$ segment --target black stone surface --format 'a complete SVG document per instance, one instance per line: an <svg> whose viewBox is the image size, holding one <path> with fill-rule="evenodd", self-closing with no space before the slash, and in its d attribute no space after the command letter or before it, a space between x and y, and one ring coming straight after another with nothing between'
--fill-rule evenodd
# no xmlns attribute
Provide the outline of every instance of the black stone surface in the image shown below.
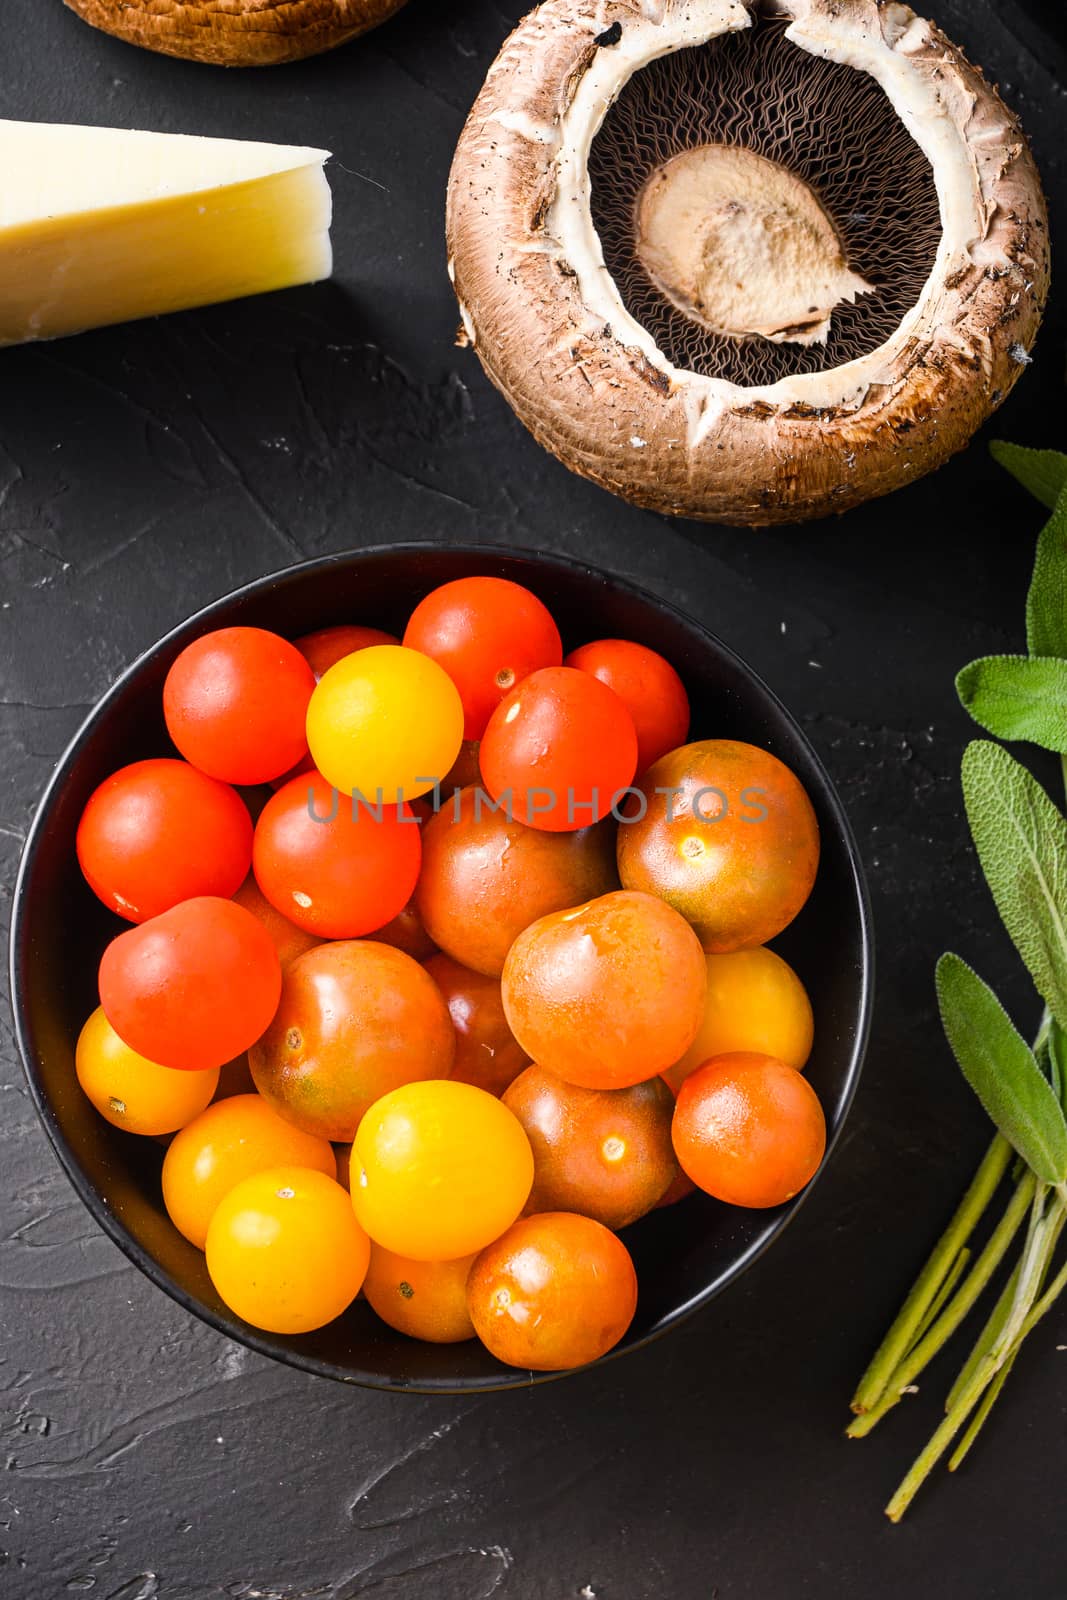
<svg viewBox="0 0 1067 1600"><path fill-rule="evenodd" d="M988 436L1064 446L1065 296L1057 293L1031 370L986 435L935 477L836 522L760 535L674 524L630 509L570 475L536 447L452 338L457 316L445 274L441 204L452 145L487 66L522 5L511 0L417 0L389 26L329 58L260 74L229 75L137 52L84 28L57 0L3 0L0 107L4 115L309 142L332 147L338 270L333 284L0 355L0 906L6 914L21 839L52 762L88 707L136 652L191 610L240 581L308 555L392 537L464 537L569 551L636 579L701 616L754 663L803 720L840 786L867 855L881 949L875 1037L857 1107L830 1171L791 1231L738 1288L652 1350L541 1390L460 1401L348 1392L253 1358L191 1320L139 1276L80 1209L35 1123L3 1010L0 1031L0 1595L39 1600L86 1592L103 1600L352 1600L566 1600L790 1600L857 1595L873 1600L1055 1600L1064 1593L1062 1311L1033 1337L981 1445L956 1480L937 1479L899 1530L883 1522L879 1508L936 1418L951 1368L942 1363L873 1439L849 1445L840 1435L853 1382L983 1147L987 1128L940 1040L932 1002L931 961L952 944L995 980L1025 1025L1033 998L1001 933L967 844L955 774L969 726L953 697L953 673L971 655L1022 644L1022 605L1040 510L987 459ZM1039 0L933 0L934 15L998 81L1029 127L1052 201L1056 243L1067 235L1067 52L1062 7Z"/></svg>

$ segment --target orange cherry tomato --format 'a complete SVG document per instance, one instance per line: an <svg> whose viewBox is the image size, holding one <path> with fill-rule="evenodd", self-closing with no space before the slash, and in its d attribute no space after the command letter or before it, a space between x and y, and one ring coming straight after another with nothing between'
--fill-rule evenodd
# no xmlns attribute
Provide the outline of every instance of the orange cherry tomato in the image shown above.
<svg viewBox="0 0 1067 1600"><path fill-rule="evenodd" d="M679 1092L673 1122L673 1141L681 1166L699 1187L725 1203L754 1208L774 1207L785 1203L809 1182L821 1163L827 1141L824 1114L813 1088L798 1070L768 1056L750 1052L737 1052L716 1057L686 1079Z"/></svg>
<svg viewBox="0 0 1067 1600"><path fill-rule="evenodd" d="M413 611L404 636L404 644L438 661L458 688L464 711L464 739L479 740L495 708L510 690L537 669L561 665L562 649L559 632L545 605L524 586L494 577L469 577L449 582L432 591Z"/></svg>
<svg viewBox="0 0 1067 1600"><path fill-rule="evenodd" d="M229 900L199 896L117 936L105 949L99 969L100 998L105 1014L118 1035L132 1049L163 1066L186 1070L216 1069L243 1052L262 1034L276 1010L281 988L281 966L269 934L251 912Z"/></svg>
<svg viewBox="0 0 1067 1600"><path fill-rule="evenodd" d="M369 1244L340 1185L320 1171L285 1164L260 1172L240 1182L222 1198L210 1222L206 1244L207 1268L217 1292L229 1309L256 1328L282 1334L300 1334L329 1324L349 1306L360 1290L369 1262Z"/></svg>
<svg viewBox="0 0 1067 1600"><path fill-rule="evenodd" d="M251 1175L283 1164L313 1168L331 1177L336 1175L335 1155L328 1141L303 1132L279 1117L257 1093L242 1093L214 1103L186 1125L168 1147L162 1169L163 1198L169 1217L181 1233L199 1248L204 1249L209 1223L220 1201L231 1188Z"/></svg>
<svg viewBox="0 0 1067 1600"><path fill-rule="evenodd" d="M391 945L421 962L434 953L437 947L425 927L414 895L398 914L382 927L374 931L374 939L378 942Z"/></svg>
<svg viewBox="0 0 1067 1600"><path fill-rule="evenodd" d="M448 1077L455 1051L455 1036L447 1007L431 977L418 963L397 949L366 939L323 944L286 968L280 1002L274 1020L249 1053L256 1086L281 1116L306 1130L340 1142L350 1142L367 1110L384 1094L414 1080Z"/></svg>
<svg viewBox="0 0 1067 1600"><path fill-rule="evenodd" d="M311 667L294 645L267 630L250 627L230 627L210 632L185 647L168 672L163 691L164 716L172 740L188 761L214 777L236 784L263 784L293 766L306 754L305 716L316 683Z"/></svg>
<svg viewBox="0 0 1067 1600"><path fill-rule="evenodd" d="M218 1084L218 1069L197 1072L180 1072L160 1066L133 1051L117 1035L99 1006L84 1024L76 1045L75 1068L79 1084L100 1115L114 1126L135 1134L157 1136L173 1133L199 1115L210 1102Z"/></svg>
<svg viewBox="0 0 1067 1600"><path fill-rule="evenodd" d="M452 767L442 780L440 790L442 803L463 788L481 784L482 780L480 765L480 742L476 740L464 740L460 747L459 753Z"/></svg>
<svg viewBox="0 0 1067 1600"><path fill-rule="evenodd" d="M377 930L401 912L414 892L421 860L420 826L407 807L358 803L332 789L318 773L292 779L270 799L256 826L253 848L253 869L260 889L273 906L297 926L321 938L338 939L357 937Z"/></svg>
<svg viewBox="0 0 1067 1600"><path fill-rule="evenodd" d="M238 1095L256 1093L246 1051L223 1065L219 1072L219 1081L213 1100L217 1101Z"/></svg>
<svg viewBox="0 0 1067 1600"><path fill-rule="evenodd" d="M456 1036L456 1055L451 1074L452 1080L471 1084L499 1096L530 1061L511 1033L504 1011L499 980L464 967L445 954L439 952L425 962L425 970L433 978L448 1006Z"/></svg>
<svg viewBox="0 0 1067 1600"><path fill-rule="evenodd" d="M564 660L566 665L591 674L612 689L626 705L633 718L638 741L637 772L642 773L656 760L684 742L689 729L690 711L688 697L681 679L673 667L658 653L636 642L619 639L607 639L586 644L571 652Z"/></svg>
<svg viewBox="0 0 1067 1600"><path fill-rule="evenodd" d="M637 737L631 714L619 696L596 677L561 665L534 672L509 693L493 713L481 742L480 763L485 784L493 799L506 806L514 817L538 829L556 832L582 828L606 816L633 781L637 763Z"/></svg>
<svg viewBox="0 0 1067 1600"><path fill-rule="evenodd" d="M703 1016L706 984L705 963L698 939L683 918L661 900L636 892L617 891L578 907L544 917L520 934L507 956L502 981L504 1009L513 1034L532 1060L569 1082L593 1089L624 1088L662 1073L688 1049Z"/></svg>
<svg viewBox="0 0 1067 1600"><path fill-rule="evenodd" d="M685 1055L663 1075L675 1094L687 1076L712 1057L742 1050L774 1056L801 1071L806 1064L813 1043L813 1015L808 995L793 969L777 954L764 946L749 950L706 956L707 988L704 1016L694 1041Z"/></svg>
<svg viewBox="0 0 1067 1600"><path fill-rule="evenodd" d="M298 956L322 942L317 936L298 926L274 907L261 891L252 873L231 898L251 912L264 926L272 940L283 968Z"/></svg>
<svg viewBox="0 0 1067 1600"><path fill-rule="evenodd" d="M628 1250L617 1236L592 1218L550 1211L521 1219L477 1257L468 1277L467 1303L476 1332L493 1356L508 1365L536 1371L563 1370L585 1365L608 1353L627 1332L637 1305L637 1278Z"/></svg>
<svg viewBox="0 0 1067 1600"><path fill-rule="evenodd" d="M475 1252L507 1229L523 1209L533 1180L533 1159L527 1137L514 1115L496 1098L471 1085L446 1081L413 1082L380 1098L362 1119L354 1141L350 1168L352 1200L358 1220L376 1244L418 1260L450 1260Z"/></svg>
<svg viewBox="0 0 1067 1600"><path fill-rule="evenodd" d="M339 625L321 629L294 640L295 647L307 660L317 681L338 661L358 650L374 645L385 644L396 645L400 642L395 635L376 628L356 625Z"/></svg>
<svg viewBox="0 0 1067 1600"><path fill-rule="evenodd" d="M473 1254L452 1261L427 1262L397 1255L372 1242L369 1267L363 1287L366 1298L379 1317L391 1327L410 1337L434 1343L454 1343L474 1338L475 1330L467 1308L466 1291L467 1276L475 1258Z"/></svg>
<svg viewBox="0 0 1067 1600"><path fill-rule="evenodd" d="M503 1095L503 1103L516 1115L529 1138L535 1161L534 1185L526 1207L527 1212L568 1211L591 1217L612 1229L622 1229L652 1209L677 1177L678 1167L670 1137L674 1098L660 1078L616 1090L592 1090L569 1084L535 1064L521 1073Z"/></svg>
<svg viewBox="0 0 1067 1600"><path fill-rule="evenodd" d="M697 1186L685 1172L679 1168L677 1175L667 1190L652 1209L658 1210L672 1206L697 1191Z"/></svg>
<svg viewBox="0 0 1067 1600"><path fill-rule="evenodd" d="M808 795L790 769L768 752L738 741L710 740L687 745L658 760L640 779L645 813L628 821L618 829L618 866L624 887L660 895L692 923L705 949L717 954L764 944L788 925L802 908L814 884L819 858L819 827Z"/></svg>
<svg viewBox="0 0 1067 1600"><path fill-rule="evenodd" d="M92 794L79 822L76 844L79 863L88 883L105 905L130 922L140 923L189 898L204 895L230 896L246 875L251 861L252 821L246 806L233 788L178 759L149 759L128 765L104 781Z"/></svg>
<svg viewBox="0 0 1067 1600"><path fill-rule="evenodd" d="M512 942L528 925L548 913L574 906L617 887L614 834L610 823L567 833L553 834L533 829L493 808L478 789L464 789L455 801L449 801L423 831L423 864L415 899L430 938L457 961L476 971L499 977Z"/></svg>

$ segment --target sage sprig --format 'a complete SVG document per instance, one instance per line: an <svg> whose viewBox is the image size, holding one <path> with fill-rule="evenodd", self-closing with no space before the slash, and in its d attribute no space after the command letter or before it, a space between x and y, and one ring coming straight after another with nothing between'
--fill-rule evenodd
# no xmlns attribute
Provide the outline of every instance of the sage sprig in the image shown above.
<svg viewBox="0 0 1067 1600"><path fill-rule="evenodd" d="M1045 1005L1033 1046L1027 1043L990 987L957 954L944 954L936 967L936 990L944 1032L960 1068L998 1130L974 1178L857 1388L848 1435L862 1438L896 1405L994 1282L1001 1282L995 1300L947 1397L944 1419L885 1508L897 1522L932 1469L950 1451L948 1467L954 1471L969 1452L1014 1365L1020 1347L1067 1286L1067 1264L1053 1271L1067 1213L1067 819L1026 768L1000 745L979 738L965 749L960 778L975 851L1001 918ZM986 656L964 668L956 680L961 702L979 725L999 739L1028 741L1059 754L1067 777L1067 453L997 443L992 454L1052 512L1039 535L1027 607L1027 655ZM972 1236L1007 1181L1012 1188L1003 1211L976 1254ZM1010 1266L1007 1258L1022 1234L1022 1245Z"/></svg>

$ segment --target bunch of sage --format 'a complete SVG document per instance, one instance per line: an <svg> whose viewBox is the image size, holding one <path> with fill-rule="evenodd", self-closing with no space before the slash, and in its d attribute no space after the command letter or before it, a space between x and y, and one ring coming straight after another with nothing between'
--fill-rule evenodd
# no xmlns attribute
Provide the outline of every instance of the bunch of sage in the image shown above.
<svg viewBox="0 0 1067 1600"><path fill-rule="evenodd" d="M915 1386L915 1380L989 1289L990 1309L945 1403L945 1417L885 1508L890 1519L898 1522L929 1473L948 1451L950 1472L962 1463L991 1411L1023 1343L1067 1285L1067 1265L1056 1267L1056 1253L1067 1212L1067 820L1029 771L1000 745L979 738L968 745L962 760L962 791L975 849L997 909L1045 1007L1032 1045L1020 1034L990 987L958 956L947 952L936 965L936 990L943 1027L957 1062L998 1130L976 1174L855 1391L849 1437L862 1437ZM959 673L955 687L973 720L998 739L1030 742L1058 754L1067 780L1067 454L999 443L992 454L1052 512L1040 533L1026 611L1027 655L998 655L974 661ZM983 1215L1006 1186L1007 1202L980 1249L970 1243Z"/></svg>

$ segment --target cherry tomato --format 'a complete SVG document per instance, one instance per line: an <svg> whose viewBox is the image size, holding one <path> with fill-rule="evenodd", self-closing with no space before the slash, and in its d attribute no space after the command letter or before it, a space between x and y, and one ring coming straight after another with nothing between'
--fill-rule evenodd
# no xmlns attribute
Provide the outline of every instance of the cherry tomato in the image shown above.
<svg viewBox="0 0 1067 1600"><path fill-rule="evenodd" d="M480 764L486 787L495 800L508 806L514 818L550 832L578 829L605 817L633 780L637 763L637 737L630 711L614 691L588 673L562 666L537 670L512 690L494 711L481 742Z"/></svg>
<svg viewBox="0 0 1067 1600"><path fill-rule="evenodd" d="M317 682L336 662L359 650L375 645L398 645L401 641L394 635L376 628L354 625L339 625L315 631L295 640L294 644L310 665Z"/></svg>
<svg viewBox="0 0 1067 1600"><path fill-rule="evenodd" d="M691 1044L704 1012L706 969L698 939L682 917L654 896L620 890L578 907L541 918L517 938L507 957L502 980L503 1006L513 1033L532 1060L571 1083L594 1089L623 1088L663 1073Z"/></svg>
<svg viewBox="0 0 1067 1600"><path fill-rule="evenodd" d="M270 799L255 828L252 863L259 888L275 909L310 934L329 939L356 937L380 928L401 912L415 889L421 858L420 827L407 807L362 805L332 788L319 773L293 779Z"/></svg>
<svg viewBox="0 0 1067 1600"><path fill-rule="evenodd" d="M317 770L346 797L356 794L394 804L425 794L450 770L458 755L463 735L463 713L458 692L444 670L427 656L402 646L380 645L358 651L330 667L316 687L307 711L307 739Z"/></svg>
<svg viewBox="0 0 1067 1600"><path fill-rule="evenodd" d="M218 1294L231 1311L256 1328L282 1334L310 1332L331 1322L349 1306L360 1290L369 1262L369 1244L340 1185L320 1171L285 1164L250 1176L231 1189L220 1202L209 1225L206 1247L207 1268Z"/></svg>
<svg viewBox="0 0 1067 1600"><path fill-rule="evenodd" d="M242 1094L255 1094L255 1088L246 1051L220 1067L218 1086L212 1100L216 1102Z"/></svg>
<svg viewBox="0 0 1067 1600"><path fill-rule="evenodd" d="M623 700L633 719L638 741L637 772L643 772L656 760L684 742L689 729L690 711L688 697L681 679L673 667L658 653L638 643L620 639L606 639L583 645L567 656L563 664L591 674L612 689Z"/></svg>
<svg viewBox="0 0 1067 1600"><path fill-rule="evenodd" d="M263 925L272 939L282 967L321 942L317 936L298 926L273 906L262 893L253 874L249 875L231 899L251 912Z"/></svg>
<svg viewBox="0 0 1067 1600"><path fill-rule="evenodd" d="M493 577L470 577L449 582L434 590L414 609L404 636L404 644L433 658L444 668L458 689L464 710L464 739L479 740L496 706L518 683L540 668L560 666L563 657L559 632L548 610L536 596L520 584Z"/></svg>
<svg viewBox="0 0 1067 1600"><path fill-rule="evenodd" d="M613 1348L627 1331L637 1307L637 1278L628 1250L615 1234L593 1219L568 1213L548 1212L521 1219L476 1258L468 1279L468 1308L478 1336L497 1359L511 1366L538 1371L564 1370L592 1363Z"/></svg>
<svg viewBox="0 0 1067 1600"><path fill-rule="evenodd" d="M681 1166L698 1186L721 1201L754 1209L783 1205L810 1181L822 1160L826 1143L825 1118L816 1094L801 1072L771 1057L753 1052L736 1052L714 1058L687 1078L679 1092L673 1120L673 1141Z"/></svg>
<svg viewBox="0 0 1067 1600"><path fill-rule="evenodd" d="M448 1006L456 1036L456 1055L451 1074L452 1080L469 1083L499 1096L530 1061L513 1037L504 1013L500 983L497 978L472 971L441 952L425 961L425 969L435 982Z"/></svg>
<svg viewBox="0 0 1067 1600"><path fill-rule="evenodd" d="M80 1086L101 1116L114 1126L135 1134L155 1136L170 1134L198 1116L210 1102L218 1084L219 1074L217 1068L200 1072L179 1072L160 1066L133 1051L117 1035L99 1006L84 1024L76 1045L75 1068Z"/></svg>
<svg viewBox="0 0 1067 1600"><path fill-rule="evenodd" d="M252 627L231 627L210 632L184 648L168 672L163 691L164 716L172 740L188 761L210 775L237 784L263 784L290 768L306 754L305 717L315 682L311 668L296 647L272 632Z"/></svg>
<svg viewBox="0 0 1067 1600"><path fill-rule="evenodd" d="M93 792L78 825L76 846L79 863L89 885L105 905L130 922L141 923L186 899L202 895L230 896L245 877L251 860L252 824L248 810L235 789L177 759L150 759L128 765L108 778Z"/></svg>
<svg viewBox="0 0 1067 1600"><path fill-rule="evenodd" d="M391 1327L410 1337L434 1343L454 1343L474 1338L475 1332L467 1307L466 1290L467 1277L475 1256L470 1255L451 1261L425 1262L398 1255L372 1242L369 1268L363 1285L365 1296L377 1315Z"/></svg>
<svg viewBox="0 0 1067 1600"><path fill-rule="evenodd" d="M264 1031L277 1007L281 986L280 962L268 932L250 912L230 900L198 896L118 936L105 949L99 969L100 1002L112 1027L132 1049L163 1066L186 1070L205 1070L221 1066L248 1048Z"/></svg>
<svg viewBox="0 0 1067 1600"><path fill-rule="evenodd" d="M356 1133L351 1160L352 1201L357 1218L375 1243L417 1260L449 1260L476 1252L507 1229L523 1209L533 1178L533 1159L527 1138L516 1118L498 1099L468 1084L440 1081L411 1083L382 1097L366 1113Z"/></svg>
<svg viewBox="0 0 1067 1600"><path fill-rule="evenodd" d="M168 1148L162 1168L163 1199L169 1216L181 1234L203 1250L211 1218L224 1195L239 1182L256 1173L284 1164L312 1168L332 1177L337 1174L334 1153L328 1141L300 1131L277 1115L258 1093L242 1093L214 1103L184 1127Z"/></svg>
<svg viewBox="0 0 1067 1600"><path fill-rule="evenodd" d="M813 1041L813 1020L811 1004L799 977L779 955L766 947L706 957L707 989L704 1016L694 1041L684 1056L663 1075L676 1094L687 1076L713 1056L739 1051L754 1051L776 1057L800 1071L806 1065Z"/></svg>
<svg viewBox="0 0 1067 1600"><path fill-rule="evenodd" d="M652 1209L658 1210L672 1206L697 1191L697 1186L685 1172L679 1168L676 1177L668 1189Z"/></svg>
<svg viewBox="0 0 1067 1600"><path fill-rule="evenodd" d="M437 947L425 927L414 895L397 915L382 927L374 931L374 937L378 942L391 945L421 962L434 953Z"/></svg>
<svg viewBox="0 0 1067 1600"><path fill-rule="evenodd" d="M441 804L445 802L459 790L482 782L480 766L480 742L475 740L464 740L454 764L441 782Z"/></svg>
<svg viewBox="0 0 1067 1600"><path fill-rule="evenodd" d="M480 790L464 789L457 800L448 802L423 830L423 865L415 899L430 938L457 961L478 972L500 976L511 943L531 922L550 912L571 907L617 887L613 825L606 823L569 833L553 834L530 828L494 809Z"/></svg>
<svg viewBox="0 0 1067 1600"><path fill-rule="evenodd" d="M675 1099L660 1078L617 1090L593 1090L566 1083L539 1066L530 1066L507 1088L502 1101L522 1123L534 1153L535 1177L526 1212L567 1211L591 1217L612 1229L622 1229L652 1209L678 1176L678 1167L670 1138Z"/></svg>
<svg viewBox="0 0 1067 1600"><path fill-rule="evenodd" d="M819 829L809 797L794 774L773 755L750 744L728 740L710 740L687 745L656 762L640 780L645 811L618 828L618 864L623 886L659 895L684 915L697 932L706 951L721 953L762 945L788 925L802 908L814 884L819 858Z"/></svg>
<svg viewBox="0 0 1067 1600"><path fill-rule="evenodd" d="M338 1142L350 1142L369 1107L384 1094L414 1080L448 1077L455 1051L455 1037L447 1006L432 979L416 961L396 949L368 939L327 943L301 957L286 969L280 1002L273 1022L249 1054L256 1086L281 1116L307 1131Z"/></svg>

